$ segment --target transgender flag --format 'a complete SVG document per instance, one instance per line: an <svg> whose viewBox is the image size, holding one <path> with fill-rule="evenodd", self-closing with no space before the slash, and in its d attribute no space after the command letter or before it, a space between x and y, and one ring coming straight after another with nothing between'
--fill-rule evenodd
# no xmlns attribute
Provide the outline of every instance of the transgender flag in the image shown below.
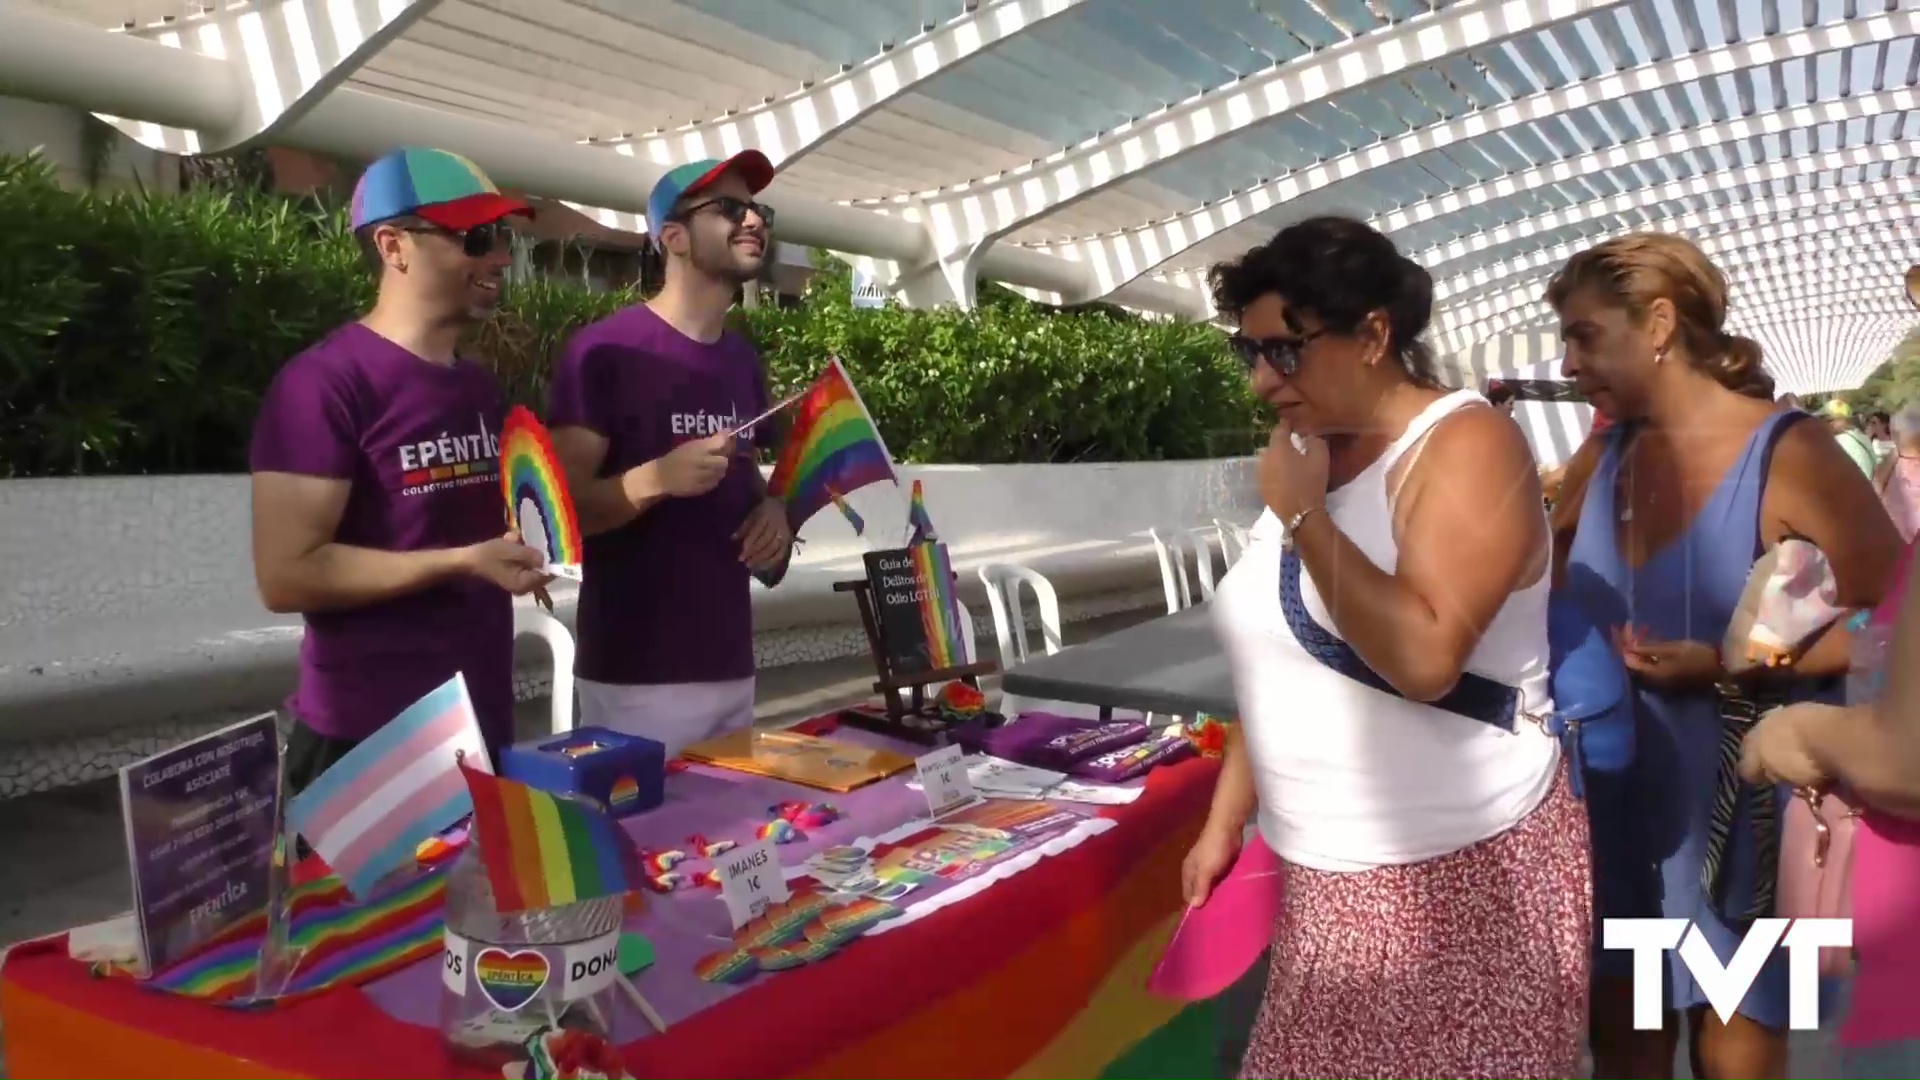
<svg viewBox="0 0 1920 1080"><path fill-rule="evenodd" d="M336 873L355 897L364 899L383 876L413 862L419 846L472 812L471 797L459 767L462 757L474 769L491 772L490 762L463 675L456 676L415 703L336 763L288 805L288 821Z"/></svg>

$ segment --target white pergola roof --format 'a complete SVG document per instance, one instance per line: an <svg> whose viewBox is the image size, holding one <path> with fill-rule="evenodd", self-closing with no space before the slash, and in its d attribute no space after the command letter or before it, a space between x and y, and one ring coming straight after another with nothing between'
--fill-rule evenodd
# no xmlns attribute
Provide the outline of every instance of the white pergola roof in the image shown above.
<svg viewBox="0 0 1920 1080"><path fill-rule="evenodd" d="M1308 213L1341 212L1372 219L1437 278L1436 345L1459 356L1492 339L1553 326L1540 296L1546 277L1572 253L1606 236L1649 228L1684 232L1703 243L1734 282L1734 328L1761 340L1783 390L1855 386L1914 323L1899 277L1920 255L1910 217L1920 128L1920 4L1913 0L554 0L256 0L235 4L145 0L17 0L0 10L0 90L93 108L148 146L200 153L270 141L368 158L401 143L439 145L471 156L503 184L581 205L605 225L643 230L644 195L665 164L759 146L781 170L771 192L784 240L848 252L909 303L972 302L978 277L1001 280L1051 302L1105 299L1150 311L1208 317L1203 270Z"/></svg>

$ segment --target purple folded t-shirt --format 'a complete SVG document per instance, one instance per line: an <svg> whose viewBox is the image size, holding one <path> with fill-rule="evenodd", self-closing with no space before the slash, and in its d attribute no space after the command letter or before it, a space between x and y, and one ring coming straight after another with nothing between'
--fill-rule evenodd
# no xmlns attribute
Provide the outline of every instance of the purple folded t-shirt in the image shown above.
<svg viewBox="0 0 1920 1080"><path fill-rule="evenodd" d="M1025 712L1015 721L995 729L955 732L955 739L969 750L1040 768L1068 771L1079 762L1145 741L1150 729L1144 722L1136 720L1099 723L1043 712Z"/></svg>
<svg viewBox="0 0 1920 1080"><path fill-rule="evenodd" d="M1073 776L1103 783L1117 783L1138 777L1153 768L1181 761L1197 752L1192 742L1182 734L1174 733L1110 751L1074 763L1064 770Z"/></svg>

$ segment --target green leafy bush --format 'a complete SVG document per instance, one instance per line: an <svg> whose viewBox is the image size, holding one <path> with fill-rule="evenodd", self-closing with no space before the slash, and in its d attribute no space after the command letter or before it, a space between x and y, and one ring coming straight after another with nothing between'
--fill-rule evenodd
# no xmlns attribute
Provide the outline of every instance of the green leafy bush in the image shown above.
<svg viewBox="0 0 1920 1080"><path fill-rule="evenodd" d="M340 211L268 195L199 190L180 195L97 194L64 190L40 159L0 156L0 301L0 477L242 471L257 397L285 360L368 305L372 290ZM761 346L777 389L800 387L833 354L844 359L894 454L901 461L990 463L1141 460L1210 457L1248 452L1252 445L1253 403L1218 331L1202 325L1146 320L1102 308L1057 312L996 289L979 310L854 309L844 267L817 275L801 305L741 310L737 319ZM541 407L550 357L573 329L638 299L630 293L596 293L554 278L511 287L496 320L477 331L473 353L491 359L512 399Z"/></svg>

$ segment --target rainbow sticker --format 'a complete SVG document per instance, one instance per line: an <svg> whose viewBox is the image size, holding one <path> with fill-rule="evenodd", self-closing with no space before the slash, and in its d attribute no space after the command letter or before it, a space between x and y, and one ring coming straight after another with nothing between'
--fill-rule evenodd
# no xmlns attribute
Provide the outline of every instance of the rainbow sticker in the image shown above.
<svg viewBox="0 0 1920 1080"><path fill-rule="evenodd" d="M547 554L547 573L577 581L582 579L583 543L574 505L548 432L529 410L518 405L509 413L502 432L500 454L502 485L510 523L517 528L526 544Z"/></svg>
<svg viewBox="0 0 1920 1080"><path fill-rule="evenodd" d="M637 800L639 796L639 788L636 781L632 777L621 776L614 782L609 791L608 802L611 807L617 808Z"/></svg>
<svg viewBox="0 0 1920 1080"><path fill-rule="evenodd" d="M472 965L475 980L484 995L501 1011L514 1012L528 1004L545 986L550 974L549 960L539 951L527 950L510 953L498 947L488 947L476 954Z"/></svg>

